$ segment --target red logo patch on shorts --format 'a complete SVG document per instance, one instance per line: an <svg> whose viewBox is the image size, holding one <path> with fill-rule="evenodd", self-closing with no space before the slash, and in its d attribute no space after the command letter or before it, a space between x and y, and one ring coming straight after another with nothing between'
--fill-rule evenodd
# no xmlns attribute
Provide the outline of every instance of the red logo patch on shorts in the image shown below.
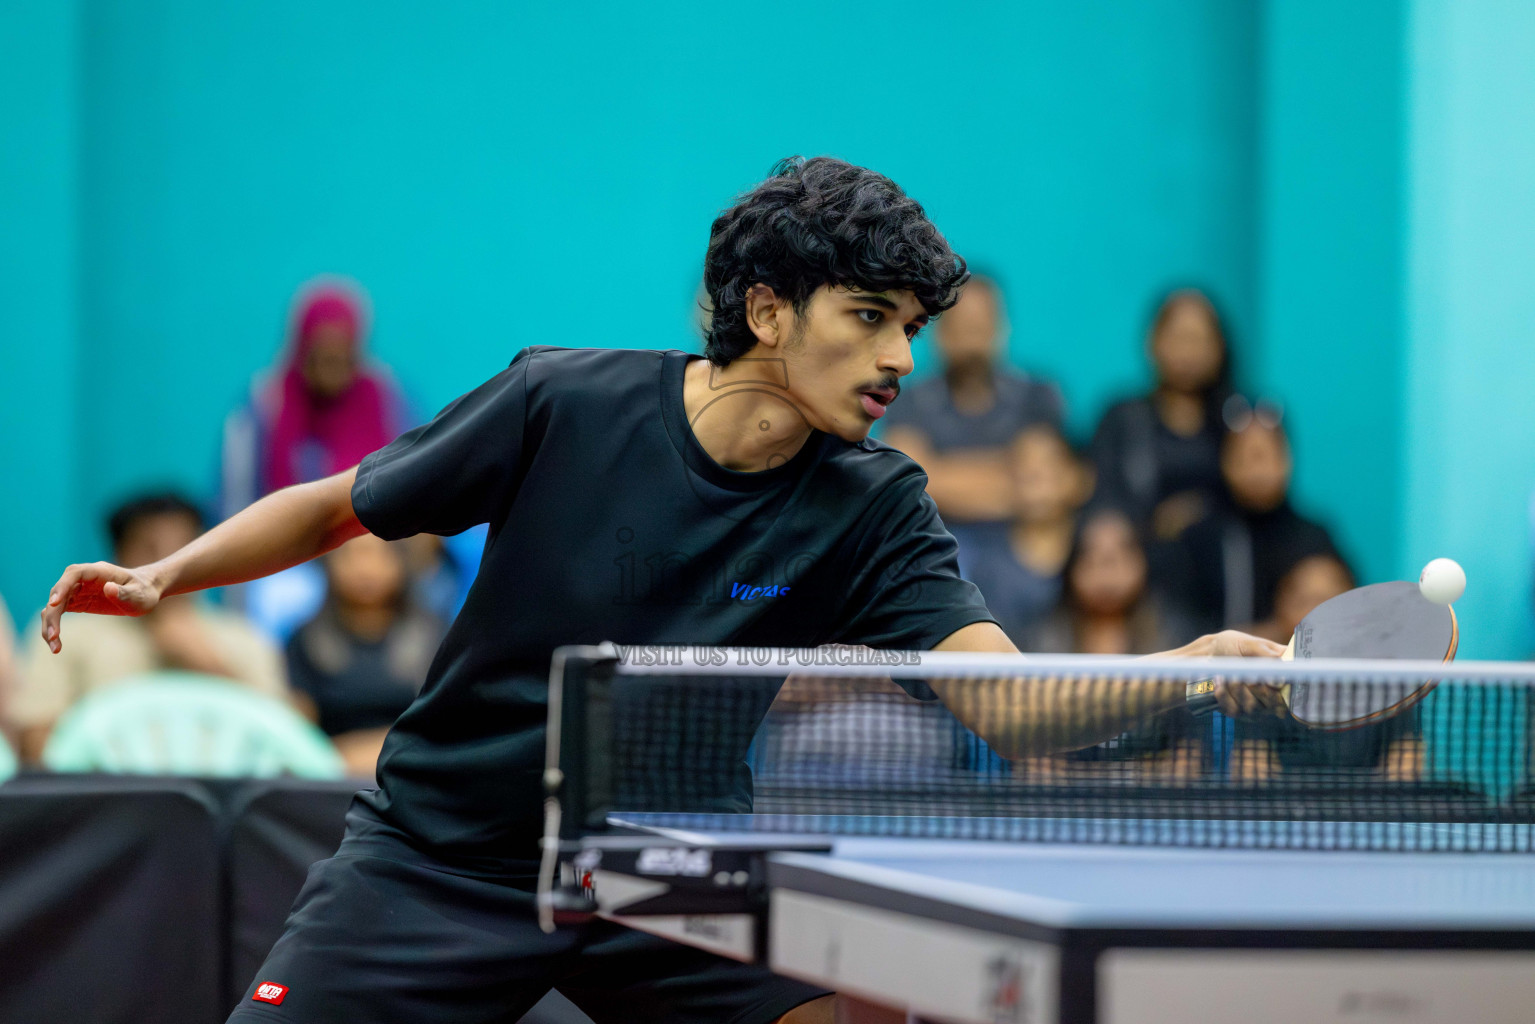
<svg viewBox="0 0 1535 1024"><path fill-rule="evenodd" d="M253 1000L277 1005L281 1004L288 991L288 987L272 982L262 982L257 986L253 995Z"/></svg>

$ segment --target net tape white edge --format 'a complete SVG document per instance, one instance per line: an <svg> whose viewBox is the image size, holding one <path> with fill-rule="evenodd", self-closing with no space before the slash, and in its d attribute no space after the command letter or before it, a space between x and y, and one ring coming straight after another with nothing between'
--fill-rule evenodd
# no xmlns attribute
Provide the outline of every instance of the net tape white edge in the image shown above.
<svg viewBox="0 0 1535 1024"><path fill-rule="evenodd" d="M1324 659L1288 661L1266 658L1117 657L1096 655L892 651L849 647L779 648L693 645L602 645L578 648L585 656L614 658L622 675L782 676L787 675L916 678L965 678L1090 676L1132 679L1198 679L1215 677L1234 682L1334 681L1495 683L1535 687L1535 663L1469 660L1448 662L1416 660Z"/></svg>

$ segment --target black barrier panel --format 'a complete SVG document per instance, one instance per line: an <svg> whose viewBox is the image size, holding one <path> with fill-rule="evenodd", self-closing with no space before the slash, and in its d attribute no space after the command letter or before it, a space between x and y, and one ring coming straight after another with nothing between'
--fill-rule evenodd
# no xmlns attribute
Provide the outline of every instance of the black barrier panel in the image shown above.
<svg viewBox="0 0 1535 1024"><path fill-rule="evenodd" d="M193 781L68 776L18 778L0 788L0 1023L82 1022L101 1024L207 1024L222 1019L220 859L218 813L204 788Z"/></svg>
<svg viewBox="0 0 1535 1024"><path fill-rule="evenodd" d="M342 838L345 814L357 789L356 782L315 782L296 780L250 781L227 795L229 820L225 860L228 901L228 941L227 1004L237 1004L281 931L292 903L314 862L331 856ZM590 1024L587 1017L557 994L552 993L524 1018L522 1024Z"/></svg>
<svg viewBox="0 0 1535 1024"><path fill-rule="evenodd" d="M345 814L358 787L358 782L316 782L291 780L249 782L230 800L226 863L229 951L225 1005L231 1009L238 1002L280 934L292 903L313 863L333 855L345 831Z"/></svg>
<svg viewBox="0 0 1535 1024"><path fill-rule="evenodd" d="M130 776L29 775L0 786L0 1024L220 1024L275 941L311 864L334 853L356 784L290 780L164 779ZM553 993L524 1019L524 1024L587 1024L585 1016Z"/></svg>

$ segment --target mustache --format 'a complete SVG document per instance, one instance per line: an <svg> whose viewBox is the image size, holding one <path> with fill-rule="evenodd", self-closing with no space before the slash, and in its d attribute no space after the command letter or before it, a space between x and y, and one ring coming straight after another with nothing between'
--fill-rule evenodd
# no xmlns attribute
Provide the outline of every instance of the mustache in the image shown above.
<svg viewBox="0 0 1535 1024"><path fill-rule="evenodd" d="M901 389L900 380L896 374L885 374L872 383L867 383L859 387L859 393L872 390L887 390L892 392L891 402L899 397Z"/></svg>

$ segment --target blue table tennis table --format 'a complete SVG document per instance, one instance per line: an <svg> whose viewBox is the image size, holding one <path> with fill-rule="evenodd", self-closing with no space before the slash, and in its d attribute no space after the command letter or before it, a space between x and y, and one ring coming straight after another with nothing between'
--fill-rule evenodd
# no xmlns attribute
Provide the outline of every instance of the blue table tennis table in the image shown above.
<svg viewBox="0 0 1535 1024"><path fill-rule="evenodd" d="M1262 849L977 841L881 836L893 822L857 816L827 816L790 834L773 834L774 818L630 814L610 819L625 835L588 839L572 867L603 917L908 1013L909 1019L982 1024L1298 1024L1396 1022L1415 1024L1529 1024L1535 1020L1535 857L1525 853ZM1389 843L1391 834L1422 844L1428 831L1450 848L1466 827L1527 829L1531 826L1331 822L1367 844ZM1146 830L1210 829L1219 822L1103 822L1105 829ZM1226 823L1251 838L1254 822ZM1528 834L1509 844L1528 851Z"/></svg>

